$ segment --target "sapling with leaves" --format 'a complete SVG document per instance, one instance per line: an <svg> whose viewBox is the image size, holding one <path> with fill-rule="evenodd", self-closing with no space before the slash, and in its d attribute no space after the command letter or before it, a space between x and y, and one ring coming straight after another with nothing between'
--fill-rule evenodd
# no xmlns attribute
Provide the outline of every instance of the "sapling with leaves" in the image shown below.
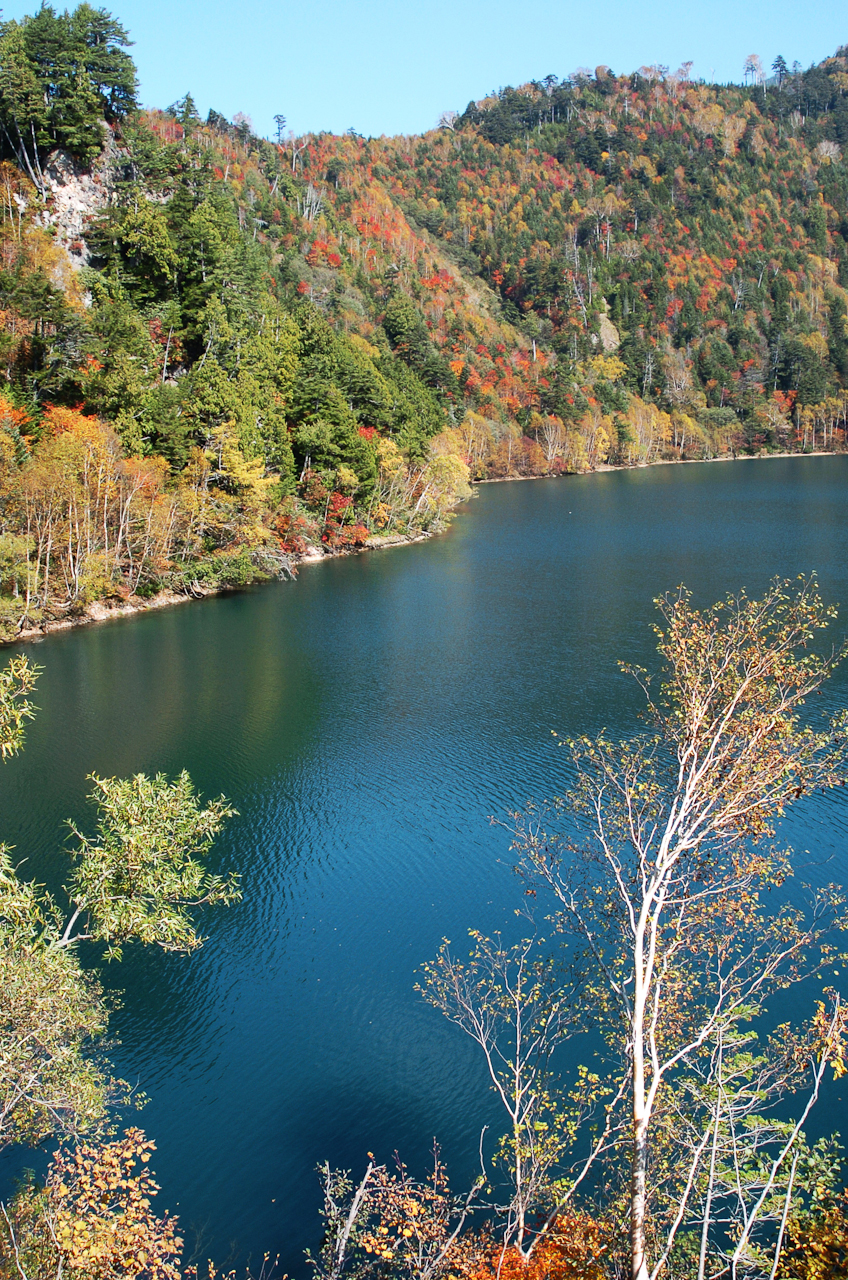
<svg viewBox="0 0 848 1280"><path fill-rule="evenodd" d="M38 669L29 664L25 656L19 655L14 657L0 673L0 758L5 760L15 755L22 749L26 723L34 717L35 710L28 696L34 688L38 673Z"/></svg>
<svg viewBox="0 0 848 1280"><path fill-rule="evenodd" d="M433 1147L431 1173L422 1180L415 1179L397 1156L394 1171L376 1161L371 1152L365 1172L357 1185L347 1171L332 1169L328 1163L320 1167L323 1192L323 1242L318 1254L305 1254L317 1280L394 1276L400 1280L436 1280L449 1274L470 1276L478 1269L488 1250L480 1239L465 1230L473 1212L481 1207L478 1196L485 1179L480 1177L463 1197L453 1194L437 1144Z"/></svg>
<svg viewBox="0 0 848 1280"><path fill-rule="evenodd" d="M75 1131L91 1126L103 1115L111 1088L109 1077L91 1055L92 1044L105 1032L107 1018L100 985L80 968L75 958L49 946L48 940L56 927L49 906L32 885L17 879L8 847L0 845L0 989L3 993L0 1023L0 1150L19 1142L38 1143L56 1129ZM0 674L0 755L5 760L22 750L25 724L36 714L29 698L39 672L21 655L14 657Z"/></svg>
<svg viewBox="0 0 848 1280"><path fill-rule="evenodd" d="M842 1174L842 1152L835 1137L809 1145L804 1128L829 1067L842 1074L840 1039L845 1016L837 993L828 991L828 1002L818 1002L811 1023L800 1032L783 1025L761 1046L754 1028L739 1026L698 1060L693 1054L688 1072L677 1075L657 1106L652 1130L650 1168L652 1218L648 1221L648 1241L653 1254L652 1275L683 1273L694 1280L723 1275L733 1278L777 1275L787 1226L814 1189L826 1187L831 1195ZM786 1101L797 1097L801 1108L798 1118L787 1119Z"/></svg>
<svg viewBox="0 0 848 1280"><path fill-rule="evenodd" d="M98 1054L97 1045L107 1029L108 1013L98 979L81 968L75 953L50 945L49 938L57 936L49 908L33 886L17 878L7 849L0 849L0 1104L0 1151L17 1143L38 1144L55 1132L71 1135L96 1127L119 1090Z"/></svg>
<svg viewBox="0 0 848 1280"><path fill-rule="evenodd" d="M347 1171L320 1168L324 1193L322 1245L318 1253L305 1255L318 1280L491 1280L606 1280L609 1249L607 1224L584 1211L558 1213L530 1253L508 1247L492 1228L492 1205L483 1195L486 1177L480 1176L464 1195L453 1195L438 1148L434 1145L432 1169L426 1178L416 1179L396 1156L394 1171L369 1156L369 1163L358 1185ZM474 1231L470 1225L474 1214L483 1214L483 1226Z"/></svg>
<svg viewBox="0 0 848 1280"><path fill-rule="evenodd" d="M551 1225L567 1197L558 1179L564 1157L568 1154L582 1120L596 1108L599 1078L583 1070L567 1102L558 1095L558 1077L551 1060L559 1044L586 1025L579 994L582 984L579 972L553 963L543 938L526 939L510 947L499 937L490 939L472 930L473 947L467 959L459 960L445 940L435 961L423 967L422 995L482 1047L492 1087L507 1114L509 1128L498 1144L495 1161L510 1190L505 1203L497 1207L504 1249L513 1245L527 1262L539 1241L539 1214ZM584 1166L587 1174L598 1153L594 1150ZM568 1191L584 1178L572 1179ZM498 1177L491 1174L489 1181L495 1186Z"/></svg>
<svg viewBox="0 0 848 1280"><path fill-rule="evenodd" d="M151 1204L159 1189L148 1163L156 1146L138 1128L130 1128L120 1137L108 1142L81 1142L75 1149L56 1151L43 1186L27 1179L9 1205L0 1208L0 1277L18 1280L61 1280L64 1275L86 1280L123 1280L130 1275L138 1280L180 1280L182 1273L179 1263L183 1242L172 1214L157 1215Z"/></svg>

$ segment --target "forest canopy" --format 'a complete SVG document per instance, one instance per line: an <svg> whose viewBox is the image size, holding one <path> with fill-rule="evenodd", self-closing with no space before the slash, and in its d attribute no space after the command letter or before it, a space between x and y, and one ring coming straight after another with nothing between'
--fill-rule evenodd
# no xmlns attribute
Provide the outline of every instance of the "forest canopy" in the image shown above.
<svg viewBox="0 0 848 1280"><path fill-rule="evenodd" d="M0 124L5 148L37 184L43 159L55 148L65 149L85 165L98 158L105 141L104 124L115 126L137 107L135 66L126 49L130 42L125 28L105 10L82 4L72 12L57 13L51 5L43 5L36 14L0 23Z"/></svg>
<svg viewBox="0 0 848 1280"><path fill-rule="evenodd" d="M0 359L3 371L1 612L12 632L104 599L236 585L282 571L303 553L345 550L441 527L471 481L763 452L844 449L848 424L848 186L848 58L844 49L805 71L779 57L770 76L752 54L742 84L718 86L655 65L621 76L604 67L507 88L442 117L440 128L417 139L285 134L282 114L275 141L260 138L246 116L200 115L190 92L163 110L139 110L128 33L108 12L85 5L0 24L0 193ZM91 486L93 458L109 456L107 492ZM60 545L70 558L44 574Z"/></svg>

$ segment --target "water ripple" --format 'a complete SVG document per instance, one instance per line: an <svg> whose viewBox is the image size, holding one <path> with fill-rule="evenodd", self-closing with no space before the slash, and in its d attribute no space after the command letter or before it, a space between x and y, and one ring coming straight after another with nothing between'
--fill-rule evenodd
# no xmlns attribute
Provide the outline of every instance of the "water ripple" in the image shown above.
<svg viewBox="0 0 848 1280"><path fill-rule="evenodd" d="M188 769L205 795L228 794L240 812L214 851L219 864L241 872L245 900L203 919L209 941L190 961L131 948L123 965L109 968L106 983L126 994L115 1019L117 1067L151 1096L142 1122L155 1138L163 1202L178 1210L199 1251L225 1264L271 1249L298 1275L303 1246L317 1243L318 1160L361 1169L367 1149L387 1159L396 1148L418 1169L437 1134L458 1183L474 1174L481 1125L499 1120L474 1048L415 994L416 972L447 934L461 947L470 927L513 930L517 897L505 834L487 819L565 788L569 770L550 732L631 734L638 725L640 693L615 662L652 663L652 597L685 581L701 604L740 586L759 591L771 577L818 570L826 597L848 602L848 459L819 458L671 468L485 488L446 537L405 550L304 568L298 581L48 640L34 655L44 668L28 751L0 774L5 831L38 878L61 884L64 817L86 822L86 774ZM848 807L842 792L806 801L787 817L782 834L799 849L799 885L848 878ZM848 676L838 675L821 704L831 711L846 704Z"/></svg>

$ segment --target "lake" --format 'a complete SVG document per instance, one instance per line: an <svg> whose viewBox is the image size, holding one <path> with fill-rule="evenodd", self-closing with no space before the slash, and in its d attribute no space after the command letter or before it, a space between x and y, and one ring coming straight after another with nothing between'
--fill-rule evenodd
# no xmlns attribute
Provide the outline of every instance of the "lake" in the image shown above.
<svg viewBox="0 0 848 1280"><path fill-rule="evenodd" d="M116 1067L150 1097L139 1121L158 1144L159 1207L177 1211L193 1252L227 1266L271 1250L290 1274L303 1275L302 1250L318 1242L319 1160L362 1171L368 1150L387 1160L395 1149L418 1172L436 1135L458 1188L474 1174L481 1125L499 1120L474 1046L415 994L416 970L447 936L460 945L470 927L513 932L520 892L511 872L508 835L488 818L562 789L564 763L550 732L629 734L636 729L642 694L617 668L618 659L653 666L652 597L685 582L702 605L731 590L761 591L771 577L818 571L824 596L847 606L834 634L842 638L848 618L848 457L817 457L687 465L483 487L446 535L424 543L302 567L298 580L51 637L28 652L43 666L26 752L0 771L4 839L14 844L32 876L61 884L65 818L91 825L85 775L188 770L204 795L226 794L240 811L214 849L214 863L242 873L244 902L205 916L206 946L189 960L130 947L122 964L107 969L107 985L125 994L114 1019ZM803 802L784 826L815 864L809 879L848 880L846 798L842 793ZM848 702L848 673L840 674L825 694L833 707ZM828 1120L846 1093L831 1087Z"/></svg>

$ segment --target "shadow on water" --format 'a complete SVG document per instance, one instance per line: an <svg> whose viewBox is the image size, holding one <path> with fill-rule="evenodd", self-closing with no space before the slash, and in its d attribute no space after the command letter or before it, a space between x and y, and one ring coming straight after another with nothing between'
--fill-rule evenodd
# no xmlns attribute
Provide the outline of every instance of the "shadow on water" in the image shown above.
<svg viewBox="0 0 848 1280"><path fill-rule="evenodd" d="M653 663L652 597L685 581L701 605L730 590L760 591L771 577L818 571L825 598L848 602L848 458L811 458L654 469L484 488L445 537L399 550L304 567L298 581L48 639L32 653L44 667L27 751L0 772L4 833L38 878L61 884L63 818L86 822L86 774L188 769L204 795L227 793L240 812L216 848L216 857L243 874L244 902L206 919L207 945L189 961L134 949L105 978L126 997L114 1020L117 1068L151 1096L142 1121L156 1141L161 1200L201 1233L201 1249L222 1261L280 1251L285 1270L301 1274L303 1247L316 1244L319 1159L359 1170L368 1150L421 1167L436 1134L458 1185L474 1174L481 1125L497 1118L474 1048L414 994L415 971L447 935L460 943L469 927L513 929L516 896L505 833L486 818L561 789L565 773L550 732L630 734L637 726L641 695L616 662ZM845 879L846 804L841 794L807 802L786 822L789 836L814 861L813 878ZM846 700L846 673L826 693L834 707Z"/></svg>

